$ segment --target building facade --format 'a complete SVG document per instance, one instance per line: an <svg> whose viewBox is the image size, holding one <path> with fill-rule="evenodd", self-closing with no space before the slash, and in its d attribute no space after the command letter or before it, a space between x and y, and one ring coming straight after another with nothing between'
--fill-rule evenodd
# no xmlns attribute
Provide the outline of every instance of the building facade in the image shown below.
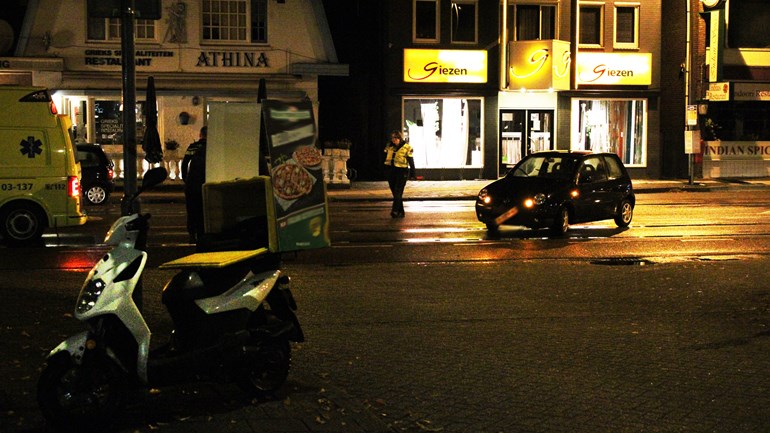
<svg viewBox="0 0 770 433"><path fill-rule="evenodd" d="M386 30L384 76L387 126L381 131L383 138L387 129L403 129L414 148L418 174L428 179L449 179L498 178L527 154L540 150L561 149L617 152L635 177L655 178L661 175L660 107L661 29L661 1L503 0L494 3L475 0L396 0L389 2L386 16L397 17Z"/></svg>
<svg viewBox="0 0 770 433"><path fill-rule="evenodd" d="M322 2L312 0L270 1L266 0L160 0L161 20L149 20L138 16L135 25L135 55L137 94L137 138L142 139L144 119L142 109L147 78L153 76L158 95L159 129L172 179L178 177L178 163L188 144L196 140L201 127L207 125L208 105L213 102L245 102L257 100L260 80L264 80L267 97L279 99L310 99L318 107L318 77L325 75L346 75L348 66L338 64ZM0 58L0 84L23 84L44 86L52 89L60 111L72 117L78 141L102 144L116 161L119 170L122 151L122 91L121 20L117 18L94 18L89 13L86 0L34 0L29 2L14 57Z"/></svg>
<svg viewBox="0 0 770 433"><path fill-rule="evenodd" d="M700 135L703 140L702 153L702 176L708 178L731 177L770 177L770 38L766 28L770 20L770 8L765 0L733 0L721 1L705 0L700 3L699 15L696 21L703 43L696 48L693 71L696 75L693 80L697 86L694 91L697 98L693 103L699 105L699 119Z"/></svg>
<svg viewBox="0 0 770 433"><path fill-rule="evenodd" d="M377 142L379 149L378 162L384 159L382 152L389 130L402 130L411 142L419 175L429 179L454 179L479 178L492 175L483 171L487 165L483 158L495 147L496 114L498 82L495 65L499 64L497 45L498 32L496 24L499 10L495 2L465 1L451 1L396 0L387 3L385 15L390 17L385 33L383 56L384 61L385 125Z"/></svg>

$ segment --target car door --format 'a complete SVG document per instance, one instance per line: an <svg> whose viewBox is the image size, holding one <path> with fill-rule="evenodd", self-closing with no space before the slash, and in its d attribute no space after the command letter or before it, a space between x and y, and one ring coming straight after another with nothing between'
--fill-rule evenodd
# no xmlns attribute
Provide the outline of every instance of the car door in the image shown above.
<svg viewBox="0 0 770 433"><path fill-rule="evenodd" d="M578 188L579 192L578 196L575 200L575 222L581 222L593 221L607 218L613 205L605 162L602 156L598 155L592 155L585 158L578 170Z"/></svg>
<svg viewBox="0 0 770 433"><path fill-rule="evenodd" d="M607 191L610 196L609 211L607 218L614 217L618 206L622 200L629 196L631 189L631 181L620 160L616 155L604 155L603 157L607 171L608 179Z"/></svg>

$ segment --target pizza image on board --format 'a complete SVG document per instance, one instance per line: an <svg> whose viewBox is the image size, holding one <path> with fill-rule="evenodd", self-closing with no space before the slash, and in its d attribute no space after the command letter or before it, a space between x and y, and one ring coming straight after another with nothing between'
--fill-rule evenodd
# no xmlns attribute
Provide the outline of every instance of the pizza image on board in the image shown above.
<svg viewBox="0 0 770 433"><path fill-rule="evenodd" d="M308 146L303 146L298 148L293 152L292 156L295 161L304 167L309 168L315 168L320 165L322 161L322 157L318 149L313 145Z"/></svg>
<svg viewBox="0 0 770 433"><path fill-rule="evenodd" d="M272 171L272 179L274 192L278 198L285 200L294 200L310 193L314 183L314 179L304 168L297 164L291 163L285 163L275 167Z"/></svg>

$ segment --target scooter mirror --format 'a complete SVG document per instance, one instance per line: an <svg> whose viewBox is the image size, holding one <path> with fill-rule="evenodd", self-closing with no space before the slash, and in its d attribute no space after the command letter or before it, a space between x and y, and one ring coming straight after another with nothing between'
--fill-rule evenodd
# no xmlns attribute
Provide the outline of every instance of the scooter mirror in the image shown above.
<svg viewBox="0 0 770 433"><path fill-rule="evenodd" d="M161 183L166 179L167 175L167 170L163 167L156 167L147 171L143 177L142 181L141 190L145 190L153 187Z"/></svg>

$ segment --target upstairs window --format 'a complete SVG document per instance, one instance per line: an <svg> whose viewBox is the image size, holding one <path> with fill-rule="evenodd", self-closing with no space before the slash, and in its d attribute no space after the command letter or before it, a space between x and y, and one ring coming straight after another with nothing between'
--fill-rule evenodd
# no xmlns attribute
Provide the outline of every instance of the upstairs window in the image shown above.
<svg viewBox="0 0 770 433"><path fill-rule="evenodd" d="M203 41L220 42L238 42L267 43L267 0L202 0L202 37Z"/></svg>
<svg viewBox="0 0 770 433"><path fill-rule="evenodd" d="M413 7L413 41L416 43L439 43L439 0L414 0Z"/></svg>
<svg viewBox="0 0 770 433"><path fill-rule="evenodd" d="M531 40L547 40L556 39L556 5L536 5L538 4L524 5L509 5L508 14L508 19L509 39L518 41Z"/></svg>
<svg viewBox="0 0 770 433"><path fill-rule="evenodd" d="M616 2L615 7L615 24L614 47L620 49L635 49L639 48L639 4L634 4L622 5Z"/></svg>
<svg viewBox="0 0 770 433"><path fill-rule="evenodd" d="M119 41L121 38L121 20L118 18L99 18L89 17L87 23L87 34L88 40L95 41ZM155 20L137 19L135 22L135 39L142 41L153 41L156 39L155 32Z"/></svg>
<svg viewBox="0 0 770 433"><path fill-rule="evenodd" d="M451 5L451 22L452 30L451 34L453 43L477 43L477 0L454 0Z"/></svg>
<svg viewBox="0 0 770 433"><path fill-rule="evenodd" d="M730 24L739 23L739 25L730 25L727 31L727 38L728 46L734 48L766 48L770 47L770 32L767 31L768 23L770 23L770 9L767 0L741 0L739 1L733 1L728 3L729 10L728 15Z"/></svg>
<svg viewBox="0 0 770 433"><path fill-rule="evenodd" d="M603 47L604 4L586 4L584 3L579 6L579 46L591 48L591 47L598 48Z"/></svg>

